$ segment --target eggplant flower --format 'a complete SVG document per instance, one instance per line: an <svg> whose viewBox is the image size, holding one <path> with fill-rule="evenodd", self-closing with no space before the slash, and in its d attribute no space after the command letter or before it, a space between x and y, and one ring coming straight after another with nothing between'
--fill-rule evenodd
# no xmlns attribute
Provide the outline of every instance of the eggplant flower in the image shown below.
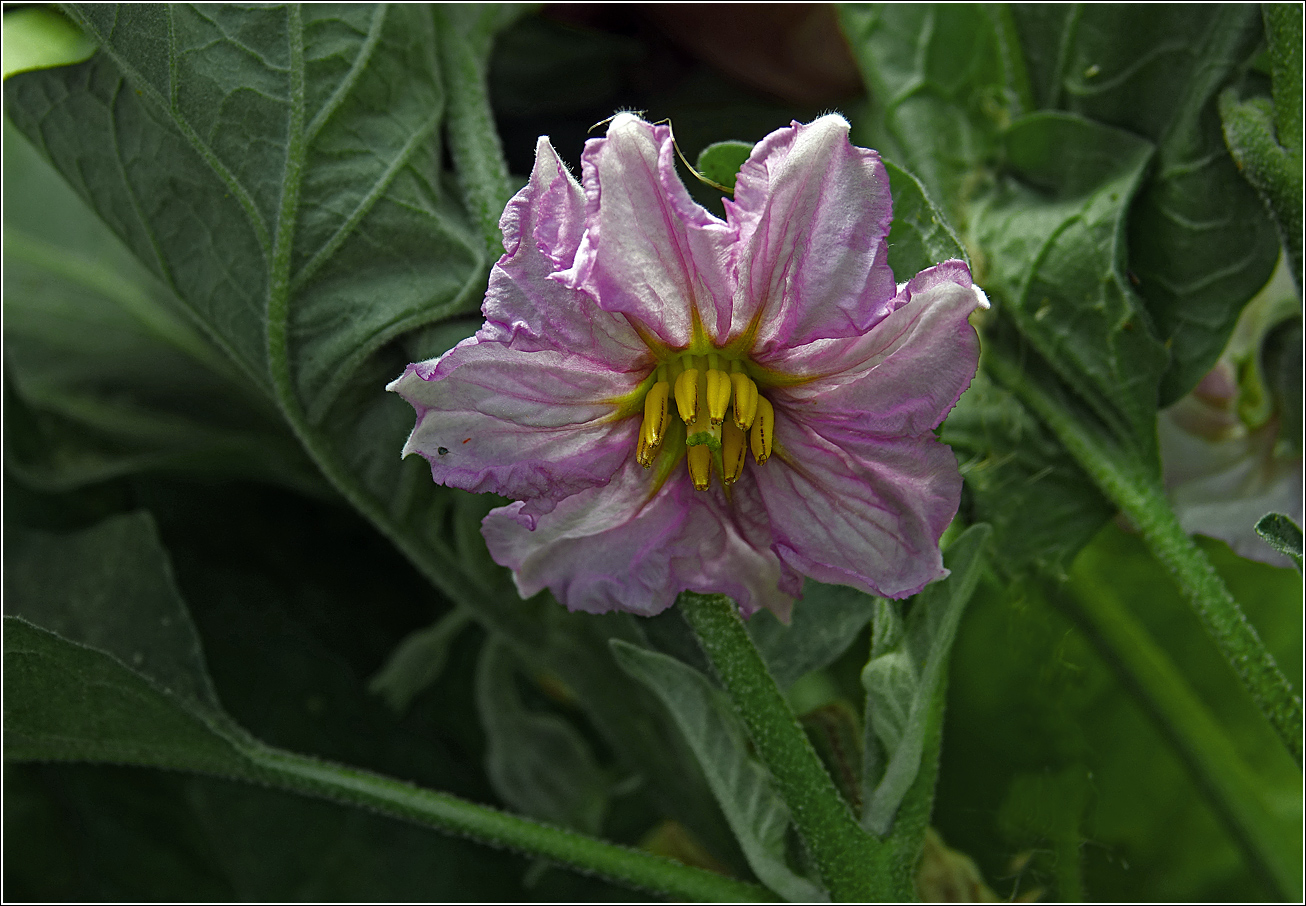
<svg viewBox="0 0 1306 906"><path fill-rule="evenodd" d="M761 140L741 169L724 222L694 202L678 176L670 129L624 113L612 119L606 137L586 142L579 185L543 136L529 183L509 202L501 221L506 253L492 269L480 331L436 360L413 364L390 387L415 406L418 421L403 451L428 458L435 482L475 492L494 492L516 501L491 512L481 526L493 559L510 568L523 598L547 588L572 611L659 613L683 590L729 594L747 615L765 606L786 621L804 576L892 597L906 597L945 574L937 542L958 509L961 481L954 456L932 433L968 386L978 363L978 340L967 316L988 303L963 261L946 261L897 286L886 259L892 205L887 174L876 152L851 146L847 121L834 114L779 130Z"/></svg>

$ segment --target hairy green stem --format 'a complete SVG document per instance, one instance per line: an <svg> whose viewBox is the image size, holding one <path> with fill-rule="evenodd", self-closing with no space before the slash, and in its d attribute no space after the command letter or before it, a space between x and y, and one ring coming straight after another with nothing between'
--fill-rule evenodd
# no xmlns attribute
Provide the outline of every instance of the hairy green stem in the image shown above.
<svg viewBox="0 0 1306 906"><path fill-rule="evenodd" d="M889 872L882 867L888 852L881 841L862 830L790 709L745 628L734 604L725 596L708 596L687 592L678 597L678 605L732 699L747 728L758 755L775 778L779 792L792 811L796 828L805 842L831 895L839 901L874 901L894 898Z"/></svg>
<svg viewBox="0 0 1306 906"><path fill-rule="evenodd" d="M1225 731L1199 699L1163 650L1152 639L1146 629L1124 604L1113 587L1092 575L1076 575L1065 596L1049 588L1049 595L1083 630L1142 704L1185 765L1215 811L1241 847L1250 864L1274 886L1281 897L1290 901L1301 898L1302 885L1300 820L1291 821L1273 811L1265 797L1263 788L1231 743Z"/></svg>
<svg viewBox="0 0 1306 906"><path fill-rule="evenodd" d="M998 349L986 349L985 361L992 374L1022 400L1053 432L1109 499L1113 501L1138 529L1153 555L1168 568L1207 632L1285 744L1299 766L1302 762L1302 702L1204 554L1182 529L1158 482L1109 448L1042 387L1027 379L1019 367Z"/></svg>
<svg viewBox="0 0 1306 906"><path fill-rule="evenodd" d="M282 789L354 805L498 847L511 849L628 886L691 901L755 901L773 899L764 888L673 861L651 853L625 847L479 805L445 793L424 789L367 771L320 760L251 742L243 752L252 763L252 777Z"/></svg>

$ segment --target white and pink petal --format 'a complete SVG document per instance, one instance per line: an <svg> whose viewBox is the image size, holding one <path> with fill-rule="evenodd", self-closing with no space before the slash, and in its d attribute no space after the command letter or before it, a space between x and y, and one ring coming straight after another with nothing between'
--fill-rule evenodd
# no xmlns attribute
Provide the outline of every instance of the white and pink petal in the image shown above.
<svg viewBox="0 0 1306 906"><path fill-rule="evenodd" d="M649 357L649 351L624 317L602 310L590 295L564 285L553 276L572 267L585 228L585 194L544 136L537 143L535 162L529 183L510 200L500 220L506 252L493 267L482 309L486 319L479 336L514 345L518 348L561 348L585 351L587 356L622 371Z"/></svg>
<svg viewBox="0 0 1306 906"><path fill-rule="evenodd" d="M781 566L772 551L755 547L743 538L720 491L694 492L686 473L678 471L654 492L647 472L632 461L608 485L583 492L562 502L530 531L520 521L521 503L493 510L483 522L483 533L494 560L512 569L519 592L527 598L548 587L568 609L597 613L619 610L649 617L669 607L682 590L731 594L748 613L765 606L786 617L793 598L779 588Z"/></svg>
<svg viewBox="0 0 1306 906"><path fill-rule="evenodd" d="M728 221L739 229L738 284L732 307L731 338L755 330L754 351L764 355L784 347L806 344L818 338L855 336L865 331L886 314L896 286L886 260L892 204L887 173L876 152L851 145L848 122L833 113L806 125L798 124L772 133L757 145L739 172L733 202L727 202Z"/></svg>
<svg viewBox="0 0 1306 906"><path fill-rule="evenodd" d="M752 471L771 522L773 546L781 561L797 572L823 582L846 585L891 598L907 597L946 574L938 548L938 540L957 512L962 481L952 451L931 435L874 440L834 426L818 430L777 410L775 436L779 454Z"/></svg>
<svg viewBox="0 0 1306 906"><path fill-rule="evenodd" d="M590 359L559 350L522 351L501 343L473 338L458 345L437 362L413 365L388 388L402 395L417 410L417 421L402 454L419 453L430 462L435 482L478 493L491 492L528 502L521 516L527 523L552 509L556 502L591 487L606 484L635 450L638 419L615 419L616 399L632 392L642 379L640 373L615 372Z"/></svg>
<svg viewBox="0 0 1306 906"><path fill-rule="evenodd" d="M938 426L969 385L978 366L979 340L968 318L975 309L988 306L982 292L971 284L969 270L958 260L924 270L898 292L895 309L862 336L821 340L793 349L779 350L762 364L799 382L771 390L773 404L787 409L793 418L837 422L874 436L919 435Z"/></svg>
<svg viewBox="0 0 1306 906"><path fill-rule="evenodd" d="M675 171L675 153L669 127L651 125L630 114L620 114L610 123L606 138L588 141L582 157L583 180L587 201L587 228L571 270L561 278L568 286L590 293L604 310L629 315L668 348L685 348L693 340L696 319L713 339L728 322L733 286L731 278L735 239L734 230L693 201Z"/></svg>

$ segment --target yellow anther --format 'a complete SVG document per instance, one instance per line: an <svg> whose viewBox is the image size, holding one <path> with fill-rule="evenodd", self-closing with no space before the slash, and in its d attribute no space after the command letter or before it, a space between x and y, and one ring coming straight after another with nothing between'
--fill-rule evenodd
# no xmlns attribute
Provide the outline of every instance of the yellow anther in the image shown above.
<svg viewBox="0 0 1306 906"><path fill-rule="evenodd" d="M647 433L641 430L637 443L637 460L645 469L650 468L658 450L658 447L649 443L648 437Z"/></svg>
<svg viewBox="0 0 1306 906"><path fill-rule="evenodd" d="M758 409L758 401L759 397L756 385L747 375L741 372L735 372L730 375L734 393L734 422L741 429L747 431L752 425Z"/></svg>
<svg viewBox="0 0 1306 906"><path fill-rule="evenodd" d="M723 479L726 485L730 485L739 478L744 465L747 445L745 432L732 423L724 423L722 433L722 445Z"/></svg>
<svg viewBox="0 0 1306 906"><path fill-rule="evenodd" d="M670 388L669 381L656 381L646 395L644 405L644 418L642 428L642 435L647 438L647 443L655 447L661 444L667 425Z"/></svg>
<svg viewBox="0 0 1306 906"><path fill-rule="evenodd" d="M686 427L686 445L691 446L706 444L713 451L721 449L722 424L711 418L708 406L703 405L698 408L696 418ZM698 376L697 398L705 401L708 397L708 376L712 373L699 371Z"/></svg>
<svg viewBox="0 0 1306 906"><path fill-rule="evenodd" d="M696 419L698 407L699 370L692 367L682 372L676 379L674 392L678 411L683 421L688 424Z"/></svg>
<svg viewBox="0 0 1306 906"><path fill-rule="evenodd" d="M708 446L704 445L687 447L687 460L691 479L696 490L707 490L709 486L711 473L711 452Z"/></svg>
<svg viewBox="0 0 1306 906"><path fill-rule="evenodd" d="M766 398L759 395L757 399L757 406L756 417L753 422L750 435L750 446L756 461L760 466L768 459L772 451L774 439L774 410L772 405Z"/></svg>
<svg viewBox="0 0 1306 906"><path fill-rule="evenodd" d="M724 420L726 411L729 406L731 395L731 378L726 372L712 368L706 372L706 392L707 404L712 424L719 424Z"/></svg>

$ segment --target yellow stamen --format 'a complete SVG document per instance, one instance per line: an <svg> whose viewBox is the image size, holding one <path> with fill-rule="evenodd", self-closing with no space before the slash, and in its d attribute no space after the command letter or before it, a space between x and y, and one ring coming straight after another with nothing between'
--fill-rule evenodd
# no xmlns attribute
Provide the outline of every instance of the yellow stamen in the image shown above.
<svg viewBox="0 0 1306 906"><path fill-rule="evenodd" d="M723 479L726 485L730 485L739 478L744 465L747 445L745 432L732 423L727 423L723 425L722 436Z"/></svg>
<svg viewBox="0 0 1306 906"><path fill-rule="evenodd" d="M747 431L752 425L758 409L758 401L759 397L756 385L747 375L741 372L734 372L730 376L734 392L734 422L742 430Z"/></svg>
<svg viewBox="0 0 1306 906"><path fill-rule="evenodd" d="M678 410L683 421L688 424L696 420L698 406L699 372L696 368L689 368L682 372L676 379L674 393Z"/></svg>
<svg viewBox="0 0 1306 906"><path fill-rule="evenodd" d="M706 372L706 399L711 421L715 424L719 424L724 420L726 411L729 405L731 396L731 380L729 375L724 371L713 369Z"/></svg>
<svg viewBox="0 0 1306 906"><path fill-rule="evenodd" d="M687 447L687 458L690 475L695 489L700 491L708 489L710 481L711 467L711 452L708 446L704 445Z"/></svg>
<svg viewBox="0 0 1306 906"><path fill-rule="evenodd" d="M648 437L647 433L641 430L637 443L637 461L646 469L651 467L657 452L658 447L649 443Z"/></svg>
<svg viewBox="0 0 1306 906"><path fill-rule="evenodd" d="M667 425L670 388L669 382L662 380L656 382L646 395L644 406L643 434L648 438L648 442L652 447L661 444Z"/></svg>
<svg viewBox="0 0 1306 906"><path fill-rule="evenodd" d="M700 405L694 420L688 424L686 444L690 446L706 444L711 450L719 450L721 446L722 425L711 418L708 405ZM698 380L697 399L704 402L708 397L708 383L711 372L698 371Z"/></svg>
<svg viewBox="0 0 1306 906"><path fill-rule="evenodd" d="M757 408L756 417L752 425L750 436L750 445L756 462L760 465L766 462L772 451L774 439L774 410L771 403L764 397L759 395L757 399Z"/></svg>

